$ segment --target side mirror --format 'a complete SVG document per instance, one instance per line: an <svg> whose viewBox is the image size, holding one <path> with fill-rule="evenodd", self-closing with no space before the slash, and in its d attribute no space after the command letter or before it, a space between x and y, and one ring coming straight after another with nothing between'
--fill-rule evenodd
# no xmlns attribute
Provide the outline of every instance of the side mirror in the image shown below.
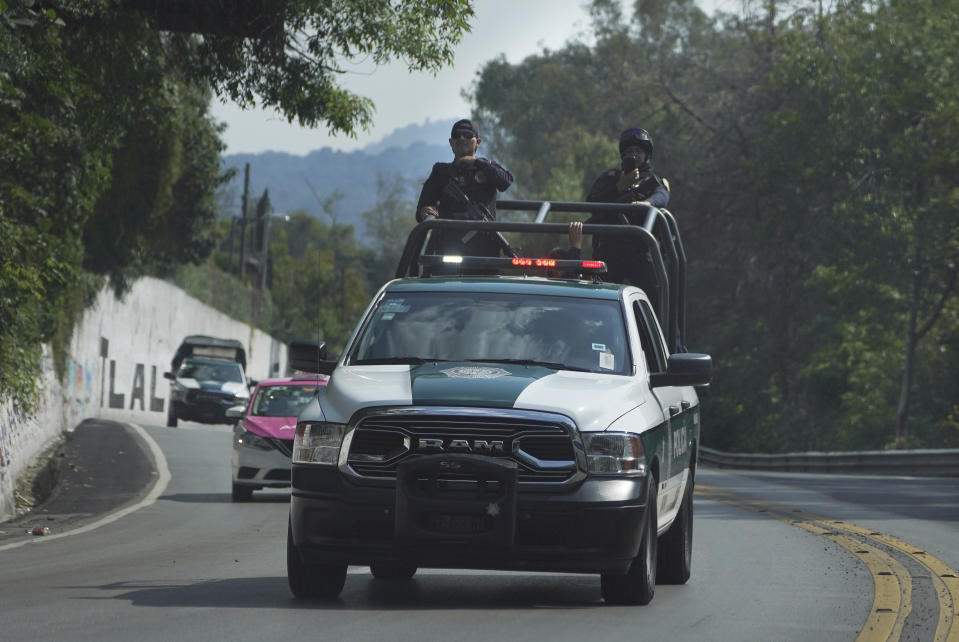
<svg viewBox="0 0 959 642"><path fill-rule="evenodd" d="M239 405L228 408L225 412L226 417L232 419L239 419L243 417L245 413L246 409L246 405Z"/></svg>
<svg viewBox="0 0 959 642"><path fill-rule="evenodd" d="M292 341L289 347L289 366L297 371L319 374L331 374L336 365L336 361L327 361L327 348L325 342L307 341Z"/></svg>
<svg viewBox="0 0 959 642"><path fill-rule="evenodd" d="M710 383L712 370L712 361L710 355L694 353L675 353L668 358L666 373L652 373L650 378L652 388L667 386L704 386Z"/></svg>
<svg viewBox="0 0 959 642"><path fill-rule="evenodd" d="M247 377L247 384L248 388L254 388L258 383L258 381L252 378Z"/></svg>
<svg viewBox="0 0 959 642"><path fill-rule="evenodd" d="M163 377L171 381L176 379L175 374L172 372L163 372Z"/></svg>

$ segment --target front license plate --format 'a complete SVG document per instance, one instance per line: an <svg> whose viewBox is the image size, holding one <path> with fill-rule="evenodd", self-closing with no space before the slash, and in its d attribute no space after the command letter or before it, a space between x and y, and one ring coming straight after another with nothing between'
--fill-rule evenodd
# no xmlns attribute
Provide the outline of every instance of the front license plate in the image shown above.
<svg viewBox="0 0 959 642"><path fill-rule="evenodd" d="M431 514L427 516L427 525L430 530L446 533L480 533L486 531L488 528L485 517L477 515L467 515Z"/></svg>

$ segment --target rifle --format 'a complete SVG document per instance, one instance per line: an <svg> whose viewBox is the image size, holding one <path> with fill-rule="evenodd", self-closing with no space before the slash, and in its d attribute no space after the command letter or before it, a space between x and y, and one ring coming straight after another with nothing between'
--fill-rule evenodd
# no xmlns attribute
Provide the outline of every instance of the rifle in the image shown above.
<svg viewBox="0 0 959 642"><path fill-rule="evenodd" d="M454 181L449 181L443 191L458 204L464 207L469 219L476 220L493 221L494 219L486 207L481 204L473 202ZM519 256L500 232L492 232L496 241L505 255L514 258ZM476 234L477 230L471 230L464 235L461 240L463 244L467 244Z"/></svg>

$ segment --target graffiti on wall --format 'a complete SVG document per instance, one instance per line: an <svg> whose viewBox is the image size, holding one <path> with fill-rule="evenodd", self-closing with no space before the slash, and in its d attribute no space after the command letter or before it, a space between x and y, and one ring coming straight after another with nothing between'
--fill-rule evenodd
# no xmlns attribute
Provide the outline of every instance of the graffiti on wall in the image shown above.
<svg viewBox="0 0 959 642"><path fill-rule="evenodd" d="M92 400L94 383L95 367L80 362L74 354L67 354L67 368L65 386L65 396L73 412L82 413L84 408L88 407Z"/></svg>

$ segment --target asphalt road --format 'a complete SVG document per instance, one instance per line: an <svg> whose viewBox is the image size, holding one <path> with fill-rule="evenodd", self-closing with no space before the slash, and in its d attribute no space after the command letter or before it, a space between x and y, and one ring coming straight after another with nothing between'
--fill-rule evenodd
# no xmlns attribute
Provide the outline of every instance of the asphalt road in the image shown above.
<svg viewBox="0 0 959 642"><path fill-rule="evenodd" d="M72 518L60 520L54 537L0 539L0 640L168 640L173 639L484 640L845 640L864 639L894 620L891 639L933 640L942 629L941 598L912 554L920 554L956 569L959 563L959 480L744 473L702 469L698 478L692 579L685 586L660 586L647 607L608 607L601 602L599 576L422 570L411 581L374 581L367 568L351 568L341 599L332 603L300 603L293 599L286 584L285 547L288 492L258 492L250 504L233 504L230 499L230 429L182 422L180 428L149 426L144 430L158 446L169 470L150 470L150 479L161 480L152 495L141 488L113 498L123 516L97 528L95 511L77 510ZM886 576L860 550L878 551L881 535L918 549L899 554ZM891 597L882 582L897 579L898 616L876 606L878 597ZM857 540L837 533L845 527L863 529ZM822 529L825 518L844 522Z"/></svg>

